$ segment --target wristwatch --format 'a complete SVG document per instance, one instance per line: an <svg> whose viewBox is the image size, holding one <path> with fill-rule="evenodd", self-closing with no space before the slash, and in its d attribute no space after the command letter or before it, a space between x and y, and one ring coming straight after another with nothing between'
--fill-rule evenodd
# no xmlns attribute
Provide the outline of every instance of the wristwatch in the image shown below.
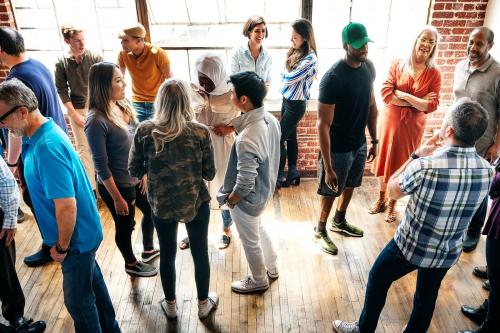
<svg viewBox="0 0 500 333"><path fill-rule="evenodd" d="M421 157L419 156L414 152L413 151L410 155L410 157L413 159L417 159Z"/></svg>
<svg viewBox="0 0 500 333"><path fill-rule="evenodd" d="M63 250L58 242L57 241L55 247L58 254L67 254L69 251L69 247L64 250Z"/></svg>

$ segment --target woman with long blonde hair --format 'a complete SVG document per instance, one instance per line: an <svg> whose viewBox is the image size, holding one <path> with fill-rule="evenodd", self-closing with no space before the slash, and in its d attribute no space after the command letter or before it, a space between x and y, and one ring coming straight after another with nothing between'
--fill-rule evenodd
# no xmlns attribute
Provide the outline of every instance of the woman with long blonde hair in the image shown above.
<svg viewBox="0 0 500 333"><path fill-rule="evenodd" d="M125 261L125 272L135 276L152 276L157 274L158 270L155 266L146 263L159 255L159 250L155 249L153 241L154 227L151 215L151 209L145 194L144 179L140 180L130 175L128 171L128 157L136 124L135 116L132 108L125 99L125 84L122 73L117 65L107 62L100 62L91 67L89 75L89 113L84 128L89 144L98 178L97 188L99 193L112 215L116 227L115 241ZM143 260L137 260L134 253L131 239L135 224L135 210L136 206L143 212L142 229L144 250L141 256Z"/></svg>
<svg viewBox="0 0 500 333"><path fill-rule="evenodd" d="M209 130L205 125L193 121L194 115L190 102L190 90L185 82L175 79L170 79L162 84L155 101L155 115L153 119L142 122L137 128L129 158L129 173L139 179L147 175L148 182L147 191L160 244L160 274L165 297L160 303L168 319L175 319L177 315L176 294L176 272L175 267L177 232L179 223L185 223L190 243L190 248L194 263L198 300L198 315L201 320L207 317L218 305L218 296L214 293L209 293L210 271L208 252L208 226L210 218L210 196L205 182L213 179L215 175L214 155Z"/></svg>

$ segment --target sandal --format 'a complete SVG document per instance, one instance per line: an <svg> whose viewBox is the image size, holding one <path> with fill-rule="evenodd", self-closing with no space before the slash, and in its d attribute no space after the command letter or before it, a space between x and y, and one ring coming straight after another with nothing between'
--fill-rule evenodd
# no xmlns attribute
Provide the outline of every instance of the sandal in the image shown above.
<svg viewBox="0 0 500 333"><path fill-rule="evenodd" d="M188 249L190 246L189 238L187 237L186 237L180 241L179 244L179 248L182 250Z"/></svg>
<svg viewBox="0 0 500 333"><path fill-rule="evenodd" d="M396 200L389 200L387 207L387 212L385 218L385 222L390 223L395 222L396 218L396 213L395 208L396 204Z"/></svg>
<svg viewBox="0 0 500 333"><path fill-rule="evenodd" d="M219 239L218 247L219 249L223 249L227 248L230 244L231 240L231 236L226 236L228 235L224 234L221 237L220 241Z"/></svg>
<svg viewBox="0 0 500 333"><path fill-rule="evenodd" d="M385 211L387 207L387 199L383 198L384 199L380 198L373 204L373 206L369 208L368 212L370 213L368 214L377 214Z"/></svg>

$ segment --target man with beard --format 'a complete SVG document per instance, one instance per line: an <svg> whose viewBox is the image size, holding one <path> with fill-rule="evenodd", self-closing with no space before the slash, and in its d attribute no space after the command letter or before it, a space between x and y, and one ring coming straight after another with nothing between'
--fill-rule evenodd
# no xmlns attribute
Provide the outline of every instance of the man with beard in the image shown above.
<svg viewBox="0 0 500 333"><path fill-rule="evenodd" d="M454 79L454 94L455 100L465 97L469 97L482 105L488 113L489 119L487 130L475 145L478 153L492 164L498 158L500 150L500 131L497 129L499 121L498 114L500 110L500 64L488 53L494 43L494 33L488 28L484 27L480 27L473 30L469 38L467 49L467 58L458 63L455 70ZM472 219L465 236L463 248L464 252L469 252L475 249L479 241L481 230L484 224L487 212L487 198L485 200Z"/></svg>
<svg viewBox="0 0 500 333"><path fill-rule="evenodd" d="M373 92L373 83L375 76L374 64L367 60L369 38L366 29L362 24L351 22L343 29L342 34L343 47L346 52L345 57L334 64L325 74L321 81L318 108L318 132L321 153L319 159L319 182L318 193L321 197L320 204L321 209L319 222L315 230L315 240L323 251L330 254L335 254L339 251L328 235L326 229L326 223L335 198L339 197L336 212L329 230L356 237L363 237L363 231L346 221L346 212L355 187L360 187L366 159L370 161L375 157L377 144L376 133L377 108ZM372 139L367 158L367 149L365 133L366 125Z"/></svg>

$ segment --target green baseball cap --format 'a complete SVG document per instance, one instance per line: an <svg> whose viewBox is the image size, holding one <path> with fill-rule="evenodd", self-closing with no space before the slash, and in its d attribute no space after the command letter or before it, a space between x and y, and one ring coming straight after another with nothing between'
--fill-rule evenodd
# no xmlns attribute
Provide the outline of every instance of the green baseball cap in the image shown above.
<svg viewBox="0 0 500 333"><path fill-rule="evenodd" d="M373 42L368 36L365 26L360 23L351 22L343 28L342 33L342 40L343 44L351 45L355 49L359 49L369 42Z"/></svg>

